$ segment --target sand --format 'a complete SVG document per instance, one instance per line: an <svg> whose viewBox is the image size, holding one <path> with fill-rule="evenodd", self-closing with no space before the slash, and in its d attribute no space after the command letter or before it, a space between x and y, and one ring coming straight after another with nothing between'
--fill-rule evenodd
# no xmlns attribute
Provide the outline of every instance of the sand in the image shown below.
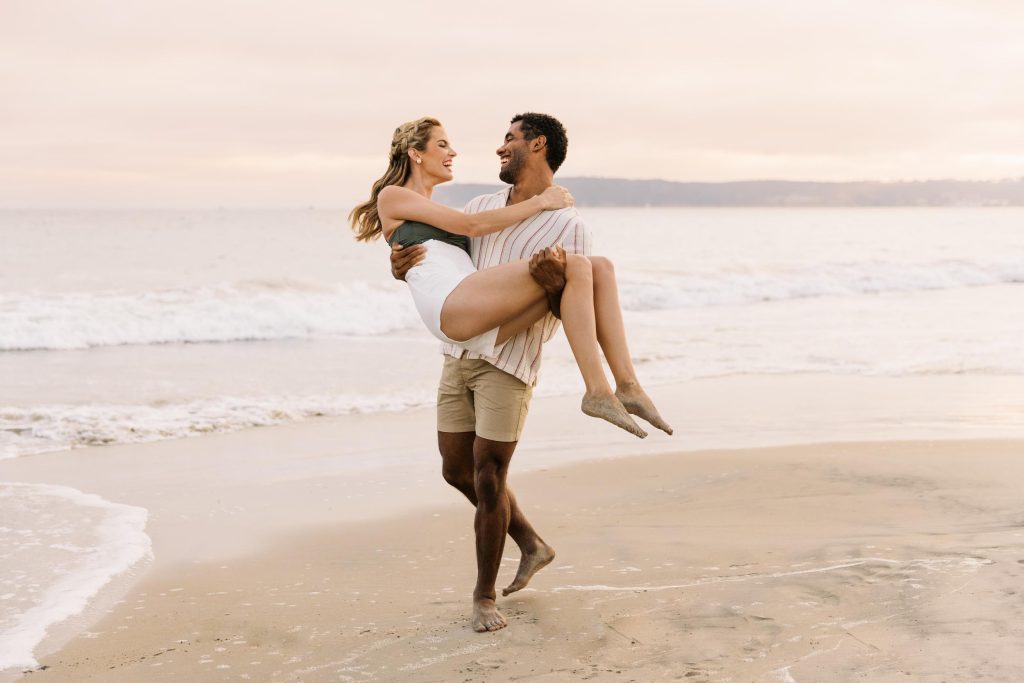
<svg viewBox="0 0 1024 683"><path fill-rule="evenodd" d="M559 557L525 591L498 600L511 625L496 634L476 634L468 628L468 591L473 579L471 508L450 491L451 503L379 520L320 525L266 541L261 549L223 562L156 563L98 623L51 656L40 657L45 669L26 676L30 681L107 681L212 680L301 681L663 680L710 681L1020 681L1024 675L1024 505L1024 441L977 441L844 443L672 453L568 465L512 478L518 498ZM510 543L499 585L513 576L518 555Z"/></svg>
<svg viewBox="0 0 1024 683"><path fill-rule="evenodd" d="M34 653L44 668L20 677L28 681L493 681L497 680L894 681L1024 681L1024 602L1018 592L1024 570L1024 421L987 418L1024 411L1024 378L749 376L703 380L650 389L678 434L640 440L579 414L577 397L536 398L509 480L528 515L559 556L525 591L498 600L511 625L496 634L475 634L468 620L474 572L471 507L441 479L431 409L343 417L148 444L103 447L0 461L0 480L59 484L148 510L154 557L114 581L78 616L53 627ZM509 542L498 588L513 577L519 555Z"/></svg>

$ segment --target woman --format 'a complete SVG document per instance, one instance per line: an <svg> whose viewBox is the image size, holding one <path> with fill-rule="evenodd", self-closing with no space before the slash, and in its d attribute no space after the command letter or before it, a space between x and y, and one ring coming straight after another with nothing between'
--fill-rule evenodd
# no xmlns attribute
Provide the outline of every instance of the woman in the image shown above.
<svg viewBox="0 0 1024 683"><path fill-rule="evenodd" d="M536 323L550 310L546 293L532 278L527 259L477 271L469 258L469 237L496 232L544 210L556 210L573 205L571 195L563 188L555 186L530 199L499 209L469 215L431 201L432 187L452 179L451 163L456 155L442 126L436 119L424 118L401 125L393 136L388 170L372 187L370 199L353 210L349 217L358 240L367 241L383 235L388 242L410 246L423 243L428 256L405 275L421 318L435 337L492 357L507 340ZM638 383L629 355L615 288L600 287L604 295L595 299L595 277L613 277L609 261L556 251L552 257L564 271L565 285L560 303L564 329L587 388L581 406L584 413L606 420L642 438L647 435L628 414L636 414L668 433L672 433ZM614 393L604 376L599 347L604 349L618 385Z"/></svg>

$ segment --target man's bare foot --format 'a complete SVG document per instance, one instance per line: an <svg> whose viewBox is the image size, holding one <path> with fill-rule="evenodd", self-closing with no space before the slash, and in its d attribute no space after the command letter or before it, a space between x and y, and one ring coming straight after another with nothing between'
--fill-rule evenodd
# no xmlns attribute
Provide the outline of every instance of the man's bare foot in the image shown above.
<svg viewBox="0 0 1024 683"><path fill-rule="evenodd" d="M535 551L522 554L517 573L512 583L502 590L502 595L506 596L527 586L533 575L546 566L555 558L555 550L542 542Z"/></svg>
<svg viewBox="0 0 1024 683"><path fill-rule="evenodd" d="M479 632L484 632L500 630L506 626L507 622L505 618L496 607L494 600L487 598L483 598L474 601L472 624L474 631Z"/></svg>
<svg viewBox="0 0 1024 683"><path fill-rule="evenodd" d="M603 419L631 433L640 438L645 438L648 434L637 425L617 398L611 394L604 395L592 394L585 394L582 400L581 409L587 415Z"/></svg>
<svg viewBox="0 0 1024 683"><path fill-rule="evenodd" d="M662 418L651 400L639 384L633 383L617 387L615 394L625 409L631 414L638 416L657 428L671 435L673 431L672 427Z"/></svg>

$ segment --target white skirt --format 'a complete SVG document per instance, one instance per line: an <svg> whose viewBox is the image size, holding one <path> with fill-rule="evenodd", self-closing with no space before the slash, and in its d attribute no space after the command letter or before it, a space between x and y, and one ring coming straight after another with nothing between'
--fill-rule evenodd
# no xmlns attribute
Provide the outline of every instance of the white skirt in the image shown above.
<svg viewBox="0 0 1024 683"><path fill-rule="evenodd" d="M446 299L462 281L476 270L467 252L457 246L436 240L429 240L423 243L427 250L426 258L407 272L406 281L410 288L417 311L429 331L441 341L456 345L470 352L490 357L496 357L504 344L496 344L499 328L494 328L468 340L456 341L449 338L441 330L441 312Z"/></svg>

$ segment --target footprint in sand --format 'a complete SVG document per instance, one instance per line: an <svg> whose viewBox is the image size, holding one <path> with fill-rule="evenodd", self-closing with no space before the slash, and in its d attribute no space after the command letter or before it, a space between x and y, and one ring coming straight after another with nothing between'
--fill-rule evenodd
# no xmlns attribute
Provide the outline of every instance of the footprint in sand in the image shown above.
<svg viewBox="0 0 1024 683"><path fill-rule="evenodd" d="M483 667L495 669L501 668L505 663L503 659L494 657L483 657L474 661L473 663Z"/></svg>

